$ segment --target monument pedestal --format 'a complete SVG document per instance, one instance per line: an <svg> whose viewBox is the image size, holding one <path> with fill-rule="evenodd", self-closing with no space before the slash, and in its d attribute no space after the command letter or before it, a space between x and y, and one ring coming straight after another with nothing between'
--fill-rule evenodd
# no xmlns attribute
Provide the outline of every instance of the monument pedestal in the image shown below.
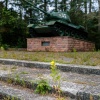
<svg viewBox="0 0 100 100"><path fill-rule="evenodd" d="M27 51L46 51L61 52L66 52L75 50L78 51L93 51L95 48L95 44L89 41L81 40L82 39L77 39L72 37L64 36L60 37L62 36L57 36L59 37L43 37L31 38L27 38Z"/></svg>

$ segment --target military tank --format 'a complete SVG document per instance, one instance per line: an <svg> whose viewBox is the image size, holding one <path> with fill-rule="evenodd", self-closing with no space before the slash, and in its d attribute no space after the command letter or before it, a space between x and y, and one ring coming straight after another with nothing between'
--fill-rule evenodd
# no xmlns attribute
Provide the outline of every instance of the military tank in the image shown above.
<svg viewBox="0 0 100 100"><path fill-rule="evenodd" d="M43 10L33 5L32 3L25 0L25 2L33 8L33 10L36 9L42 12L43 14L44 12L46 22L43 24L38 24L30 23L27 27L29 28L29 32L32 38L33 37L47 37L62 36L68 36L77 38L82 39L86 39L88 38L88 34L84 27L80 25L76 25L72 24L71 20L67 13L65 12L49 12L51 13L46 12Z"/></svg>

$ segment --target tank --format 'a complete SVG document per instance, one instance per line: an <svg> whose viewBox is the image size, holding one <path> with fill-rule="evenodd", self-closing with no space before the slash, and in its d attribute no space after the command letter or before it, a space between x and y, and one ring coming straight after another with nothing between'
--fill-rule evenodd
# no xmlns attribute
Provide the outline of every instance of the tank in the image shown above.
<svg viewBox="0 0 100 100"><path fill-rule="evenodd" d="M84 27L80 25L76 25L72 23L70 18L68 14L65 12L54 12L54 11L49 13L44 11L44 10L41 9L33 5L32 3L25 0L25 2L33 8L34 11L36 9L42 12L43 14L44 12L46 22L44 23L38 24L32 23L27 26L29 28L29 32L32 38L33 37L47 37L62 36L68 36L77 38L82 39L86 39L88 38L88 34Z"/></svg>

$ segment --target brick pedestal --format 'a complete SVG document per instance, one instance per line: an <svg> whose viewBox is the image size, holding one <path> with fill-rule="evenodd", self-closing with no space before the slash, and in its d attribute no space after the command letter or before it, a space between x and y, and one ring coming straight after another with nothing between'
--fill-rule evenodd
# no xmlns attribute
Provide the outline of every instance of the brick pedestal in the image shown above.
<svg viewBox="0 0 100 100"><path fill-rule="evenodd" d="M95 47L95 44L91 42L78 39L66 36L62 36L64 37L45 37L31 38L27 38L27 51L47 51L62 52L73 51L74 48L76 51L93 51Z"/></svg>

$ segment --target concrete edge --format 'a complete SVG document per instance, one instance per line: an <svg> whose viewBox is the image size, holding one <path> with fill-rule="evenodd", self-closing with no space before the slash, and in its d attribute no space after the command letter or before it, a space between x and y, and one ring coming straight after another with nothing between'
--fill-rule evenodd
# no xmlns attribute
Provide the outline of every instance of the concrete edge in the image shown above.
<svg viewBox="0 0 100 100"><path fill-rule="evenodd" d="M0 92L0 100L21 100L21 99L14 96L10 95L9 94Z"/></svg>
<svg viewBox="0 0 100 100"><path fill-rule="evenodd" d="M82 74L91 74L100 75L100 66L94 67L95 66L90 66L78 65L64 64L57 64L59 63L56 64L58 69L65 72L72 72ZM13 65L26 67L33 68L31 67L37 68L39 68L44 69L42 68L46 69L50 69L50 63L43 62L29 61L22 60L8 59L0 59L0 63L2 64L9 65Z"/></svg>
<svg viewBox="0 0 100 100"><path fill-rule="evenodd" d="M94 95L93 93L93 95L89 93L83 92L78 92L76 95L76 100L100 100L100 95Z"/></svg>

